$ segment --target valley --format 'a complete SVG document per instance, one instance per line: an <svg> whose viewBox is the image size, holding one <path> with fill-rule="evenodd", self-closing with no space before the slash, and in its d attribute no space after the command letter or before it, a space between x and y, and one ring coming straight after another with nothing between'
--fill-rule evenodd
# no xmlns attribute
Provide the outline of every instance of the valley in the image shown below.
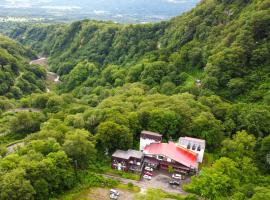
<svg viewBox="0 0 270 200"><path fill-rule="evenodd" d="M56 84L60 82L59 80L60 78L56 73L52 72L50 72L48 68L49 68L48 63L48 59L44 57L41 57L41 58L34 60L33 60L28 64L33 65L39 65L45 67L45 68L47 72L46 78L47 80L48 81Z"/></svg>
<svg viewBox="0 0 270 200"><path fill-rule="evenodd" d="M151 200L266 200L270 199L270 133L270 0L205 0L189 11L168 20L148 23L141 23L142 18L133 20L127 18L123 24L110 21L101 21L85 19L68 23L8 23L1 27L0 47L0 200L36 200L59 199L63 200L92 199L110 199L110 189L116 189L111 196L118 199ZM35 3L27 1L28 9L40 5L40 0ZM72 13L72 9L68 9L60 3L61 12ZM142 2L136 5L142 10L147 9ZM176 6L180 1L165 1ZM99 9L96 14L105 14ZM160 9L160 4L152 8ZM19 1L17 5L26 5ZM136 6L129 9L138 10ZM55 5L49 2L47 6Z"/></svg>

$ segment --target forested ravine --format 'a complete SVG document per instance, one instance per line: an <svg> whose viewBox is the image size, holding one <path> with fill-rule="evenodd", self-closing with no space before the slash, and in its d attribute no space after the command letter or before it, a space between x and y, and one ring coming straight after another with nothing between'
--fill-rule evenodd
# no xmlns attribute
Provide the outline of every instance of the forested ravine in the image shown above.
<svg viewBox="0 0 270 200"><path fill-rule="evenodd" d="M73 199L60 197L80 192L84 189L101 187L116 188L118 183L100 174L113 173L129 179L138 179L133 173L123 174L111 169L111 156L117 150L138 149L141 131L146 130L161 133L164 142L171 141L177 142L179 138L187 136L206 140L206 149L203 161L196 176L192 176L190 184L180 184L188 196L179 195L175 199L165 195L154 198L135 198L137 199L214 200L270 200L270 194L270 51L270 0L203 0L195 9L169 21L152 24L124 25L111 22L102 22L85 20L67 24L33 24L19 25L9 36L18 42L4 36L0 38L0 133L8 133L0 137L0 200L22 200ZM10 145L23 142L23 146L15 148L15 152L7 155ZM39 55L45 55L50 59L42 58L31 61ZM18 108L30 108L33 110L18 110ZM161 192L155 191L151 195L157 195Z"/></svg>
<svg viewBox="0 0 270 200"><path fill-rule="evenodd" d="M48 58L44 57L40 57L40 58L33 60L29 63L30 65L37 64L35 65L40 65L45 67L47 73L46 78L46 80L54 83L58 83L60 82L60 78L56 73L49 71ZM47 90L48 92L48 87Z"/></svg>

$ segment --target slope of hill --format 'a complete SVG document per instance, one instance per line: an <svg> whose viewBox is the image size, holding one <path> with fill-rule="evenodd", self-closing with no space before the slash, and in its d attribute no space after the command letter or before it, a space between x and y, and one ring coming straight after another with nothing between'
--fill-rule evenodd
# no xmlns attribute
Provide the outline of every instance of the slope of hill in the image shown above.
<svg viewBox="0 0 270 200"><path fill-rule="evenodd" d="M269 159L270 145L269 66L270 0L205 0L193 10L169 21L155 24L135 25L121 25L108 22L101 22L84 20L70 24L21 26L10 32L10 36L27 45L50 59L50 68L61 76L61 83L55 90L47 93L32 94L16 101L17 105L38 110L38 112L6 112L5 108L0 115L0 159L0 200L16 200L20 197L24 199L46 199L55 198L72 187L77 196L79 191L91 187L116 187L117 182L96 174L107 172L111 159L110 154L117 149L138 149L138 140L141 130L148 130L160 132L165 140L177 140L182 136L190 136L206 140L207 148L202 167L197 175L192 177L190 182L182 187L193 195L171 199L249 200L270 200L270 164ZM13 154L7 155L5 145L13 140L17 134L24 145ZM0 105L14 102L7 99L2 99ZM20 61L14 49L14 56Z"/></svg>
<svg viewBox="0 0 270 200"><path fill-rule="evenodd" d="M44 79L46 75L45 70L40 67L35 66L31 66L28 64L29 60L35 56L32 51L13 41L5 37L0 35L0 94L8 97L15 98L19 98L26 94L29 94L33 92L40 92L45 90L45 86Z"/></svg>
<svg viewBox="0 0 270 200"><path fill-rule="evenodd" d="M174 92L182 91L195 91L185 79L188 79L185 72L191 73L193 82L197 78L203 78L203 87L208 94L214 92L230 100L237 99L248 101L269 101L269 95L266 90L269 86L269 31L270 27L269 0L257 0L253 1L239 0L235 1L205 0L193 10L168 22L144 25L119 25L111 23L90 21L85 20L68 25L45 25L17 28L10 36L42 53L50 56L53 70L61 75L69 74L79 61L93 62L97 65L98 71L96 76L102 76L102 72L109 71L113 68L117 71L112 85L121 85L126 82L143 81L152 87L157 86L160 92L164 82L177 88ZM154 74L149 63L159 62L160 73L157 77L150 76L146 74ZM130 73L136 73L136 80L124 79ZM181 82L187 82L184 86L179 87ZM135 67L135 63L141 65ZM108 66L114 64L119 66Z"/></svg>

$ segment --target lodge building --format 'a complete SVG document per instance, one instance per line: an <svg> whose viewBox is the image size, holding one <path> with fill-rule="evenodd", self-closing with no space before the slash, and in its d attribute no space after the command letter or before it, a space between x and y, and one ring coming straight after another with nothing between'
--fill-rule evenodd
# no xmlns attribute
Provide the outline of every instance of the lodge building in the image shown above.
<svg viewBox="0 0 270 200"><path fill-rule="evenodd" d="M200 139L188 137L180 137L178 143L170 142L166 143L162 143L162 136L161 134L149 131L142 131L140 138L140 151L134 150L130 150L126 151L118 150L112 155L112 168L118 170L137 172L140 173L143 169L144 166L150 166L156 169L161 169L168 170L169 166L176 172L184 174L189 173L194 173L198 170L198 166L200 162L202 162L204 153L205 145L205 141Z"/></svg>
<svg viewBox="0 0 270 200"><path fill-rule="evenodd" d="M131 150L126 151L118 150L112 155L112 168L115 169L123 171L127 171L140 172L142 169L143 165L143 154L141 151Z"/></svg>

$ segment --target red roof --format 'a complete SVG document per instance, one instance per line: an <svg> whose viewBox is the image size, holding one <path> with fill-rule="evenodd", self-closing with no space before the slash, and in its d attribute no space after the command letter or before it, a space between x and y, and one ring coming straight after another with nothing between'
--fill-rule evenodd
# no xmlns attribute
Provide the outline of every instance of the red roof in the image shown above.
<svg viewBox="0 0 270 200"><path fill-rule="evenodd" d="M168 142L170 143L153 143L149 145L148 145L144 148L144 152L147 154L156 155L162 155L167 157L188 167L196 168L198 167L197 158L197 154L189 150L179 146L172 142Z"/></svg>

